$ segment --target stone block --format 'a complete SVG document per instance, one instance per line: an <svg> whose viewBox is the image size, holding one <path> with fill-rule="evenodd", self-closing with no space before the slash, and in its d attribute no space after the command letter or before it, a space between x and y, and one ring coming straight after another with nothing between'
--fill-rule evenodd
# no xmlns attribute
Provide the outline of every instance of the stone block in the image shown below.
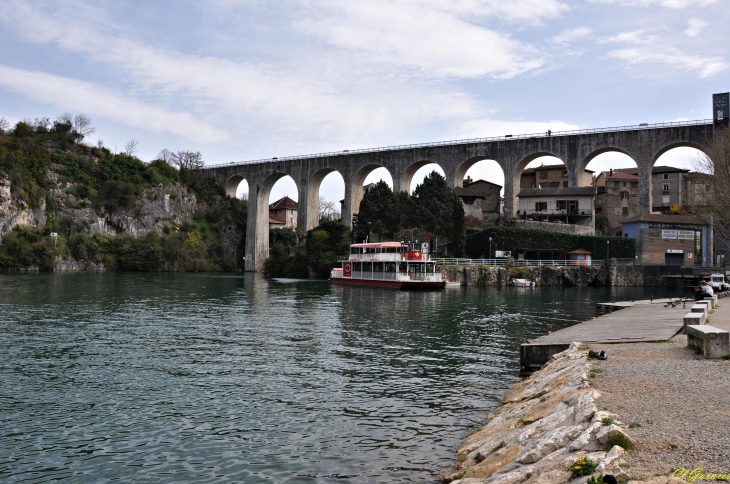
<svg viewBox="0 0 730 484"><path fill-rule="evenodd" d="M686 325L687 339L687 346L693 346L701 348L703 355L708 358L719 358L730 355L730 332L725 331L708 325Z"/></svg>
<svg viewBox="0 0 730 484"><path fill-rule="evenodd" d="M718 295L716 294L712 296L711 301L712 299L713 309L718 306Z"/></svg>
<svg viewBox="0 0 730 484"><path fill-rule="evenodd" d="M706 324L706 318L704 313L696 312L690 312L685 315L683 319L684 325L683 333L687 334L686 326L690 325L702 325Z"/></svg>
<svg viewBox="0 0 730 484"><path fill-rule="evenodd" d="M702 313L707 317L709 313L708 309L706 304L694 304L691 308L691 312L698 312Z"/></svg>
<svg viewBox="0 0 730 484"><path fill-rule="evenodd" d="M696 302L695 304L701 305L703 304L707 306L707 313L709 316L709 311L713 308L712 304L712 300L708 298L709 299L704 299Z"/></svg>

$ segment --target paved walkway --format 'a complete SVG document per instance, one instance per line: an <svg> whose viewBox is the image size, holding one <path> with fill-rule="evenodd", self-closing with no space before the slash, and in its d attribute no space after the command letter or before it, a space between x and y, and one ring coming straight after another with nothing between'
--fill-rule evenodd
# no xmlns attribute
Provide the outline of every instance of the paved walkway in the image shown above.
<svg viewBox="0 0 730 484"><path fill-rule="evenodd" d="M596 371L590 382L603 394L596 403L600 408L615 413L625 429L635 439L635 447L624 456L625 470L633 478L646 478L659 474L669 477L674 469L682 467L692 469L703 466L704 472L730 473L730 438L726 435L730 424L730 361L719 359L706 359L687 347L685 335L676 335L667 342L620 344L590 344L590 348L597 351L605 350L609 356L606 361L591 360ZM709 317L708 324L730 331L730 298L722 298ZM654 310L659 313L669 311L680 320L685 311L660 307Z"/></svg>
<svg viewBox="0 0 730 484"><path fill-rule="evenodd" d="M641 304L612 312L592 320L581 323L532 340L531 345L569 343L576 341L587 343L594 342L609 343L632 342L645 342L669 340L683 328L683 316L688 312L691 304L687 302L687 307L683 308L681 304L674 308L666 307L662 304Z"/></svg>

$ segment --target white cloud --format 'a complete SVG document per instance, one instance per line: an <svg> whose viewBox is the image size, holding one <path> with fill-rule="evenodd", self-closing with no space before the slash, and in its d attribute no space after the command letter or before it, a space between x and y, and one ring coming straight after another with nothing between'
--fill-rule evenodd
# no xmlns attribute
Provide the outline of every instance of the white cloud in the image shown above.
<svg viewBox="0 0 730 484"><path fill-rule="evenodd" d="M688 28L683 32L690 37L695 37L704 30L708 23L700 19L693 18L688 21Z"/></svg>
<svg viewBox="0 0 730 484"><path fill-rule="evenodd" d="M626 6L636 6L649 7L657 5L668 8L677 9L685 8L691 6L706 6L714 3L719 0L588 0L589 2L594 3L616 4Z"/></svg>
<svg viewBox="0 0 730 484"><path fill-rule="evenodd" d="M568 29L563 31L559 34L548 39L547 38L548 42L552 43L557 45L566 46L574 41L587 36L591 34L592 30L590 27L581 26L576 28Z"/></svg>
<svg viewBox="0 0 730 484"><path fill-rule="evenodd" d="M630 44L627 48L612 50L607 53L607 57L621 60L631 65L644 64L665 64L682 70L693 71L701 78L711 77L727 69L728 65L721 57L710 57L688 54L670 45L664 40L655 35L647 35L643 29L631 32L625 32L602 40L603 43L615 43Z"/></svg>
<svg viewBox="0 0 730 484"><path fill-rule="evenodd" d="M541 67L545 63L544 55L531 46L515 40L510 36L460 18L459 13L474 16L503 16L511 20L528 19L536 21L545 16L555 16L563 9L562 4L552 1L527 3L534 7L531 11L523 6L512 11L496 1L439 2L432 0L393 2L382 0L372 0L368 2L352 2L318 1L310 16L301 20L298 25L306 33L324 38L330 45L367 54L378 61L401 67L416 69L423 74L438 77L461 77L470 78L487 77L507 79Z"/></svg>
<svg viewBox="0 0 730 484"><path fill-rule="evenodd" d="M188 112L172 112L160 107L150 105L115 91L86 82L57 76L41 72L28 71L0 65L0 86L24 95L34 100L54 105L62 109L93 114L131 126L158 132L172 133L205 142L218 142L226 140L226 133L205 124Z"/></svg>
<svg viewBox="0 0 730 484"><path fill-rule="evenodd" d="M36 42L56 44L66 51L83 56L94 63L105 65L114 72L120 90L126 90L155 100L155 104L183 105L198 118L237 139L246 139L247 147L254 149L283 144L289 152L324 141L361 146L381 137L392 138L428 121L470 118L478 107L471 97L439 85L404 83L398 78L388 79L392 72L379 71L366 64L358 66L360 75L353 79L349 66L326 56L302 66L297 64L273 65L190 55L151 46L127 36L99 10L79 3L73 4L51 15L26 3L14 2L0 16L8 23L12 23L21 34Z"/></svg>

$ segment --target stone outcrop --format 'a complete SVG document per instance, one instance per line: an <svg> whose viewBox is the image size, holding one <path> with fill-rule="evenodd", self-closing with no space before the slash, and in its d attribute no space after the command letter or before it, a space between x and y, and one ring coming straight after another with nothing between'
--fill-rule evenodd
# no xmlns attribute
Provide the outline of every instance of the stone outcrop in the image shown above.
<svg viewBox="0 0 730 484"><path fill-rule="evenodd" d="M24 201L19 199L13 199L11 192L11 183L9 179L5 178L0 178L0 243L2 243L2 237L16 226L26 226L35 228L44 226L46 222L46 206L45 201L41 202L38 207L34 208L28 207Z"/></svg>
<svg viewBox="0 0 730 484"><path fill-rule="evenodd" d="M526 380L513 386L504 396L502 405L488 417L486 426L467 437L458 450L456 470L442 481L457 484L491 483L495 484L584 483L588 475L571 481L570 466L579 458L589 459L597 465L594 474L625 475L619 464L624 449L613 444L619 434L630 442L629 438L610 414L596 409L595 400L601 395L589 385L590 364L585 353L579 350L578 343L573 343L568 350L558 354L539 371Z"/></svg>
<svg viewBox="0 0 730 484"><path fill-rule="evenodd" d="M88 232L92 235L98 233L103 235L114 236L120 233L128 233L136 237L142 237L152 230L162 234L165 227L181 223L191 218L197 210L201 209L194 194L190 194L180 185L159 186L145 189L133 207L129 210L121 210L111 214L100 214L90 206L87 200L79 199L68 190L73 186L69 183L50 189L50 197L54 206L55 217L70 219L77 224L86 226Z"/></svg>

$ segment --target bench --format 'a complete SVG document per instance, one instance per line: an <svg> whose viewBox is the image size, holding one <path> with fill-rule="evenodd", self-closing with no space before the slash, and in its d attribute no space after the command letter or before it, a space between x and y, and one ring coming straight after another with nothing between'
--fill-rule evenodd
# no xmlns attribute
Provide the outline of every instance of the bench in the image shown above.
<svg viewBox="0 0 730 484"><path fill-rule="evenodd" d="M708 325L689 325L685 327L687 335L687 346L699 347L702 351L703 355L708 358L720 358L730 355L730 332L725 331Z"/></svg>
<svg viewBox="0 0 730 484"><path fill-rule="evenodd" d="M695 304L702 305L706 305L707 307L707 314L709 315L710 310L713 308L712 304L712 300L708 298L709 299L699 300L701 301L696 301Z"/></svg>
<svg viewBox="0 0 730 484"><path fill-rule="evenodd" d="M707 305L708 304L695 304L691 306L691 312L696 312L703 313L706 318L709 314L709 311Z"/></svg>
<svg viewBox="0 0 730 484"><path fill-rule="evenodd" d="M686 329L688 325L706 325L706 318L704 313L696 312L690 312L685 315L683 319L684 324L684 328L683 333L688 334Z"/></svg>

